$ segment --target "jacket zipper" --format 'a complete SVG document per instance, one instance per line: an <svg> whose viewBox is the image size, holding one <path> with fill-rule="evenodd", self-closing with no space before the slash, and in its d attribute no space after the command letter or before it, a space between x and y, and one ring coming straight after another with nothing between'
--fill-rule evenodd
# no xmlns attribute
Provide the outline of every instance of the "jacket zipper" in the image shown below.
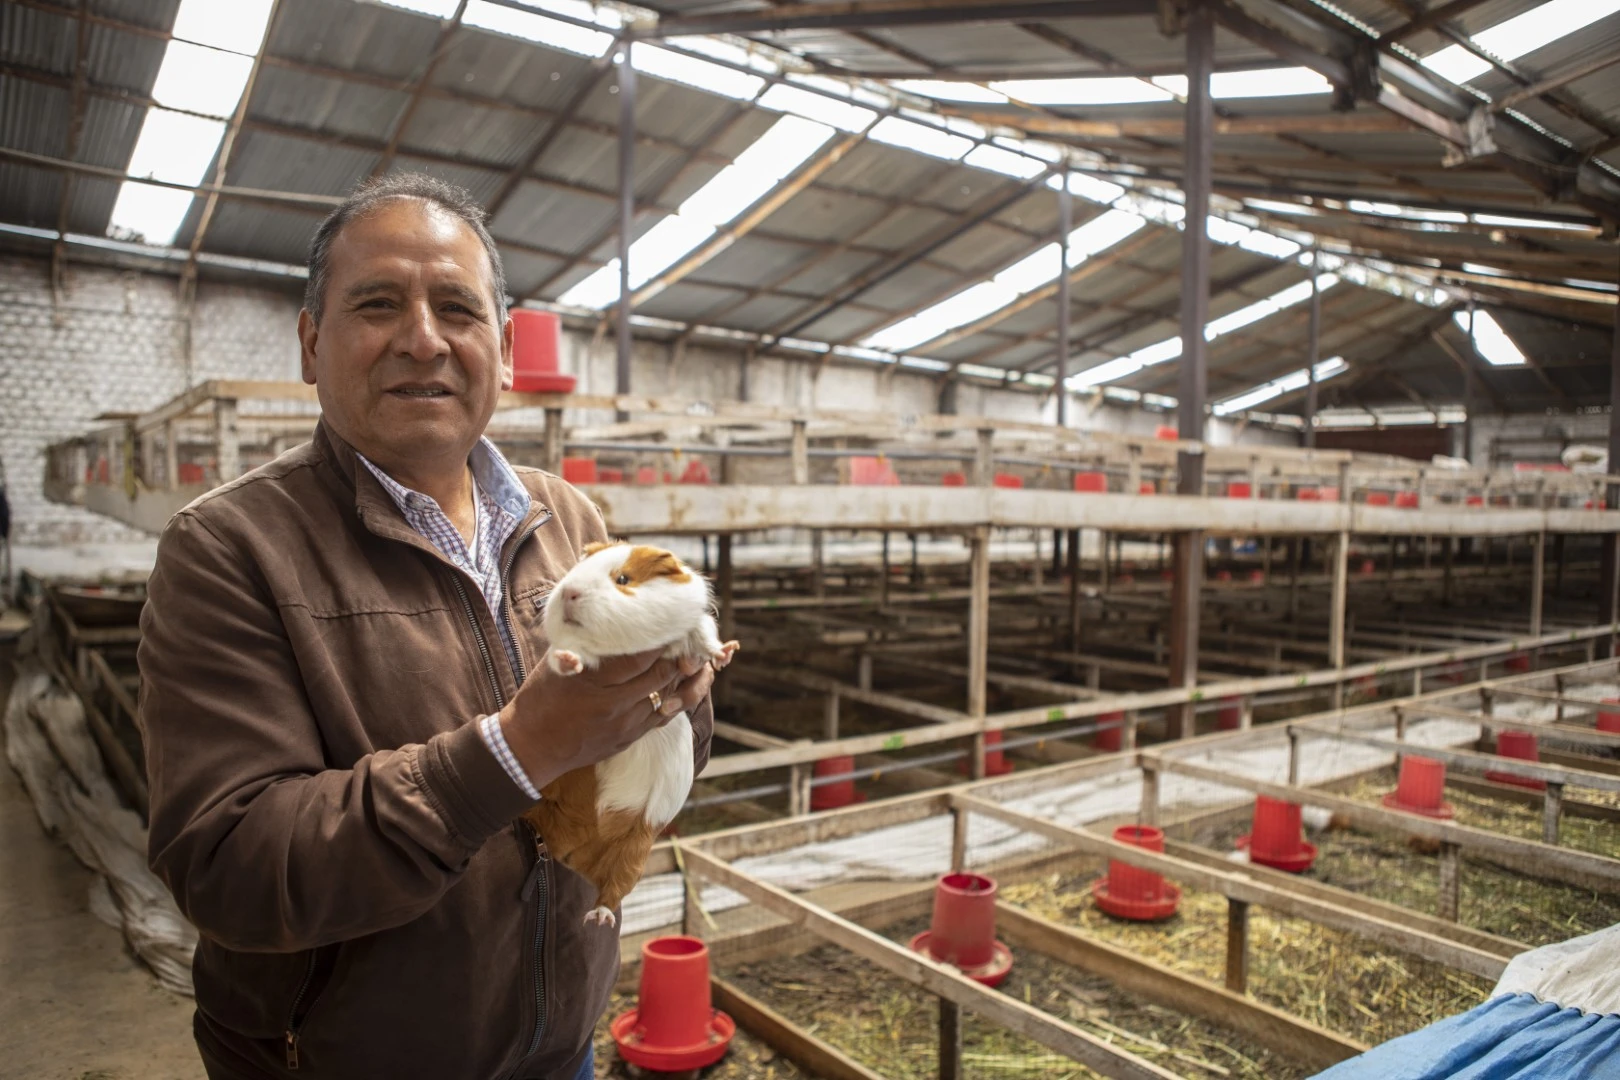
<svg viewBox="0 0 1620 1080"><path fill-rule="evenodd" d="M532 948L536 1010L536 1025L524 1057L532 1056L537 1050L544 1035L547 1018L543 949L549 902L548 853L543 839L531 830L537 859L520 895L526 902L532 893L536 898L537 916ZM500 571L502 588L500 616L508 638L512 643L511 651L516 681L520 687L527 676L511 618L510 583L509 574L521 545L553 516L547 511L516 539ZM498 708L503 708L506 702L493 661L492 652L460 575L456 573L452 578L472 628ZM295 1060L295 1047L289 1049L289 1061Z"/></svg>
<svg viewBox="0 0 1620 1080"><path fill-rule="evenodd" d="M524 1057L528 1057L536 1052L543 1037L547 1021L545 970L543 960L544 935L548 912L550 885L548 871L549 856L546 845L540 836L531 829L530 834L535 847L536 860L522 894L526 900L531 892L536 896L537 916L532 948L535 976L534 988L536 1012L536 1025Z"/></svg>
<svg viewBox="0 0 1620 1080"><path fill-rule="evenodd" d="M288 1024L284 1034L286 1065L289 1071L297 1071L300 1067L298 1046L299 1032L306 1017L300 1017L299 1010L312 983L316 970L319 952L311 949L310 957L304 976L296 992L289 1014Z"/></svg>

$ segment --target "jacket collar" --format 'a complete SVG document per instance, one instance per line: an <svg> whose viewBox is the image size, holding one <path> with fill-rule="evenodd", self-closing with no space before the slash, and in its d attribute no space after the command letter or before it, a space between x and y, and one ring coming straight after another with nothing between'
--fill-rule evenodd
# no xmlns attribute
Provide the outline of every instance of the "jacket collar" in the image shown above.
<svg viewBox="0 0 1620 1080"><path fill-rule="evenodd" d="M312 442L323 460L347 489L353 491L356 513L373 534L419 546L438 554L407 522L392 497L361 460L357 451L328 426L322 417L317 423ZM523 487L529 496L527 509L508 543L521 540L537 521L551 512L534 493ZM508 466L506 472L521 484Z"/></svg>

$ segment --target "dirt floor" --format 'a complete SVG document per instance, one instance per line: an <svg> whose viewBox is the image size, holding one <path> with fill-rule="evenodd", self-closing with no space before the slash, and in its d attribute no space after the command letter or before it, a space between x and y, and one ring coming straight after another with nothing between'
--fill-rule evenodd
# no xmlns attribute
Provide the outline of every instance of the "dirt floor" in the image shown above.
<svg viewBox="0 0 1620 1080"><path fill-rule="evenodd" d="M27 795L8 763L0 762L0 936L0 1080L203 1080L204 1074L191 1034L192 1002L164 991L127 950L119 932L96 919L89 911L88 892L91 877L66 848L44 835ZM12 669L9 652L0 651L0 702L8 695Z"/></svg>

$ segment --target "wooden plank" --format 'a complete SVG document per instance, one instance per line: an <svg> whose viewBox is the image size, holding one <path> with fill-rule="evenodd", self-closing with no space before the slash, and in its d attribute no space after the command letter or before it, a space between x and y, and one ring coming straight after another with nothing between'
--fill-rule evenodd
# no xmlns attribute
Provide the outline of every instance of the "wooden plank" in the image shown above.
<svg viewBox="0 0 1620 1080"><path fill-rule="evenodd" d="M1180 973L1076 930L1041 918L1005 901L997 901L997 932L1011 945L1037 952L1110 980L1122 990L1169 1009L1206 1019L1246 1036L1270 1050L1317 1071L1365 1051L1364 1045L1196 976Z"/></svg>
<svg viewBox="0 0 1620 1080"><path fill-rule="evenodd" d="M1491 771L1524 778L1541 780L1551 783L1572 784L1602 791L1620 792L1620 778L1580 768L1571 768L1547 762L1535 762L1466 750L1415 745L1407 742L1340 730L1329 730L1319 726L1289 724L1289 728L1318 737L1329 738L1383 750L1396 754L1417 754L1480 773ZM1519 730L1529 726L1533 731L1535 725L1520 725Z"/></svg>
<svg viewBox="0 0 1620 1080"><path fill-rule="evenodd" d="M1180 1080L1176 1074L1112 1045L1040 1009L979 985L953 968L930 961L900 945L775 886L752 877L700 850L686 849L687 867L699 876L737 891L753 902L843 948L926 991L964 1007L983 1018L1034 1040L1114 1080Z"/></svg>
<svg viewBox="0 0 1620 1080"><path fill-rule="evenodd" d="M951 804L1094 854L1151 870L1193 887L1214 892L1362 936L1381 945L1399 949L1485 978L1498 978L1506 963L1499 957L1447 939L1336 905L1281 889L1237 869L1221 871L1128 845L1084 828L1065 826L959 792L950 794Z"/></svg>
<svg viewBox="0 0 1620 1080"><path fill-rule="evenodd" d="M883 1076L852 1059L830 1044L816 1037L734 985L717 976L711 976L711 989L714 1006L726 1012L744 1029L788 1059L803 1067L810 1075L826 1080L884 1080Z"/></svg>

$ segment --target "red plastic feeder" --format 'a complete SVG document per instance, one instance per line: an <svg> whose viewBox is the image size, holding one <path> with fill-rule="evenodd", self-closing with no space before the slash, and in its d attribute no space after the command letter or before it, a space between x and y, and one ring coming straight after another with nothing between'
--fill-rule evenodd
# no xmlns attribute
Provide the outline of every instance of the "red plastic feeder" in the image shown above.
<svg viewBox="0 0 1620 1080"><path fill-rule="evenodd" d="M1253 813L1252 832L1237 839L1236 846L1241 849L1247 847L1251 862L1292 873L1302 873L1310 868L1318 853L1317 847L1304 840L1301 805L1258 795Z"/></svg>
<svg viewBox="0 0 1620 1080"><path fill-rule="evenodd" d="M570 484L586 484L598 482L597 464L594 458L564 457L562 461L562 478Z"/></svg>
<svg viewBox="0 0 1620 1080"><path fill-rule="evenodd" d="M1157 494L1157 489L1156 484L1152 481L1141 481L1139 485L1138 494L1143 495L1153 495Z"/></svg>
<svg viewBox="0 0 1620 1080"><path fill-rule="evenodd" d="M1391 497L1389 493L1385 492L1368 492L1366 499L1366 505L1371 506L1391 506Z"/></svg>
<svg viewBox="0 0 1620 1080"><path fill-rule="evenodd" d="M1527 653L1515 653L1507 657L1505 661L1506 670L1511 673L1528 673L1531 669L1531 656Z"/></svg>
<svg viewBox="0 0 1620 1080"><path fill-rule="evenodd" d="M1454 815L1453 807L1443 801L1446 765L1440 761L1416 755L1408 755L1402 758L1397 790L1387 794L1382 801L1386 807L1440 819L1451 819Z"/></svg>
<svg viewBox="0 0 1620 1080"><path fill-rule="evenodd" d="M996 473L993 477L993 486L1000 488L1015 489L1022 489L1024 485L1023 479L1016 475L1001 473Z"/></svg>
<svg viewBox="0 0 1620 1080"><path fill-rule="evenodd" d="M1252 498L1252 485L1248 482L1232 482L1227 485L1226 490L1226 496L1233 498Z"/></svg>
<svg viewBox="0 0 1620 1080"><path fill-rule="evenodd" d="M985 736L985 776L1001 776L1013 771L1013 766L1006 761L1001 745L1003 738L1001 731L986 731ZM969 761L965 760L958 763L957 771L965 775L969 772Z"/></svg>
<svg viewBox="0 0 1620 1080"><path fill-rule="evenodd" d="M201 484L205 482L205 474L202 466L194 463L180 463L178 470L179 483L183 485L196 484Z"/></svg>
<svg viewBox="0 0 1620 1080"><path fill-rule="evenodd" d="M1471 495L1466 498L1465 505L1472 507L1484 506L1485 502L1483 496L1477 495Z"/></svg>
<svg viewBox="0 0 1620 1080"><path fill-rule="evenodd" d="M1160 570L1159 574L1162 581L1169 583L1173 582L1175 578L1175 573L1173 569L1166 569Z"/></svg>
<svg viewBox="0 0 1620 1080"><path fill-rule="evenodd" d="M1161 875L1115 860L1110 860L1108 874L1094 883L1092 893L1099 908L1110 915L1134 921L1157 921L1169 918L1176 914L1181 894L1179 887L1165 880ZM1164 848L1164 834L1161 829L1149 826L1120 826L1113 831L1113 838L1117 841L1162 854Z"/></svg>
<svg viewBox="0 0 1620 1080"><path fill-rule="evenodd" d="M687 465L679 480L683 484L712 484L712 478L708 466L700 459L693 459Z"/></svg>
<svg viewBox="0 0 1620 1080"><path fill-rule="evenodd" d="M849 459L850 473L850 484L860 486L899 486L900 479L887 459L879 456L857 456Z"/></svg>
<svg viewBox="0 0 1620 1080"><path fill-rule="evenodd" d="M1376 568L1373 559L1365 559L1360 564L1359 569L1359 573L1363 575L1370 575L1374 573Z"/></svg>
<svg viewBox="0 0 1620 1080"><path fill-rule="evenodd" d="M1251 570L1248 576L1249 581L1256 584L1264 584L1266 579L1264 570Z"/></svg>
<svg viewBox="0 0 1620 1080"><path fill-rule="evenodd" d="M1106 474L1101 472L1081 472L1075 474L1073 482L1073 491L1083 493L1106 493L1108 489Z"/></svg>
<svg viewBox="0 0 1620 1080"><path fill-rule="evenodd" d="M514 366L513 389L519 392L550 393L573 393L577 378L559 372L560 334L560 317L557 313L514 307L510 312L514 325L513 361Z"/></svg>
<svg viewBox="0 0 1620 1080"><path fill-rule="evenodd" d="M1092 743L1094 747L1105 752L1117 752L1122 749L1124 712L1118 711L1098 715L1095 720L1099 723L1115 722L1115 726L1100 729L1092 735Z"/></svg>
<svg viewBox="0 0 1620 1080"><path fill-rule="evenodd" d="M736 1030L734 1021L725 1013L712 1007L709 954L702 940L682 935L651 939L642 946L642 962L637 1007L615 1018L609 1028L622 1058L633 1065L656 1072L681 1072L709 1066L723 1057Z"/></svg>
<svg viewBox="0 0 1620 1080"><path fill-rule="evenodd" d="M1218 582L1229 582L1233 580L1233 576L1231 571L1227 569L1217 570L1214 579Z"/></svg>
<svg viewBox="0 0 1620 1080"><path fill-rule="evenodd" d="M624 482L624 473L622 469L616 468L609 468L603 467L598 469L597 481L601 483L620 483Z"/></svg>
<svg viewBox="0 0 1620 1080"><path fill-rule="evenodd" d="M953 487L962 487L966 486L966 477L964 473L960 472L946 472L941 478L941 482L942 486Z"/></svg>
<svg viewBox="0 0 1620 1080"><path fill-rule="evenodd" d="M1217 717L1219 730L1237 730L1241 728L1242 714L1241 698L1236 697L1222 698Z"/></svg>
<svg viewBox="0 0 1620 1080"><path fill-rule="evenodd" d="M1005 978L1014 962L1010 949L995 937L995 904L997 885L993 878L971 873L946 873L937 882L930 928L911 939L910 947L930 959L956 967L966 976L988 987L998 986Z"/></svg>
<svg viewBox="0 0 1620 1080"><path fill-rule="evenodd" d="M660 481L658 470L651 466L642 466L637 469L635 483L639 485L657 485Z"/></svg>
<svg viewBox="0 0 1620 1080"><path fill-rule="evenodd" d="M1395 508L1416 509L1420 507L1420 498L1418 492L1398 492L1395 496L1394 504Z"/></svg>
<svg viewBox="0 0 1620 1080"><path fill-rule="evenodd" d="M814 762L813 777L840 776L844 778L830 783L813 786L811 790L810 807L812 811L823 811L836 809L864 801L864 797L856 791L854 778L848 775L855 770L855 758L851 755L831 757Z"/></svg>
<svg viewBox="0 0 1620 1080"><path fill-rule="evenodd" d="M1596 730L1609 733L1620 733L1620 711L1606 710L1599 709L1596 720ZM1620 705L1620 698L1605 698L1602 704Z"/></svg>
<svg viewBox="0 0 1620 1080"><path fill-rule="evenodd" d="M1180 439L1178 427L1167 425L1157 425L1154 438L1158 440L1169 441Z"/></svg>
<svg viewBox="0 0 1620 1080"><path fill-rule="evenodd" d="M1501 731L1496 736L1496 755L1503 757L1536 762L1540 761L1537 737L1533 732ZM1547 788L1545 781L1494 771L1486 771L1484 775L1487 780L1532 790L1543 791Z"/></svg>

